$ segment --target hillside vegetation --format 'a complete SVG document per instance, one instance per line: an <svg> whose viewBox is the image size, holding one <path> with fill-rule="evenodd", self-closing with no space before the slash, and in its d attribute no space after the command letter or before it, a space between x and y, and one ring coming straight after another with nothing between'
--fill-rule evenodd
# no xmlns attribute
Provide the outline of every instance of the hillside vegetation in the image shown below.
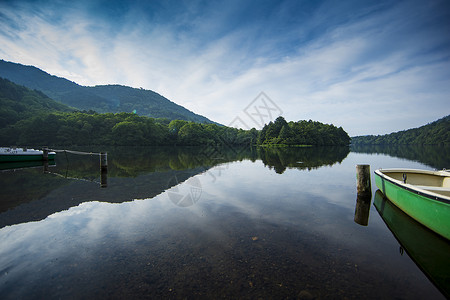
<svg viewBox="0 0 450 300"><path fill-rule="evenodd" d="M101 113L135 112L139 115L157 118L166 118L171 120L180 119L202 123L213 123L212 121L203 116L194 113L151 90L139 89L118 85L112 85L88 87L81 86L69 80L51 75L35 67L8 62L0 59L0 76L20 85L27 87L33 90L40 90L46 95L55 100L79 110L91 110Z"/></svg>
<svg viewBox="0 0 450 300"><path fill-rule="evenodd" d="M257 131L247 131L211 124L204 124L181 120L156 119L137 115L132 113L107 113L103 114L78 112L68 113L57 112L55 113L42 114L21 120L14 124L0 130L0 144L8 145L12 144L21 145L135 145L147 146L168 145L202 145L214 143L239 144L250 144L257 139Z"/></svg>
<svg viewBox="0 0 450 300"><path fill-rule="evenodd" d="M384 135L372 135L352 137L351 141L353 145L450 145L450 115L436 121L420 127Z"/></svg>
<svg viewBox="0 0 450 300"><path fill-rule="evenodd" d="M54 112L50 113L41 113L19 121L4 128L0 128L0 144L7 145L23 145L27 146L44 145L134 145L139 146L182 145L194 146L205 145L234 147L232 146L268 145L263 143L263 132L255 129L247 130L239 129L213 124L204 124L181 120L156 119L137 115L132 113L107 113L103 114L80 112ZM316 123L317 128L308 128L310 140L307 135L297 139L292 135L293 140L300 140L309 145L321 146L328 145L347 145L344 138L339 144L335 142L339 137L321 132L317 129L325 125ZM294 144L282 144L286 146L291 146ZM345 132L337 131L348 136ZM307 123L306 120L298 123Z"/></svg>
<svg viewBox="0 0 450 300"><path fill-rule="evenodd" d="M26 119L38 114L45 112L46 113L59 111L64 112L74 111L74 109L53 100L41 92L36 90L31 90L13 83L6 79L0 78L0 128L2 128L15 123L21 120Z"/></svg>
<svg viewBox="0 0 450 300"><path fill-rule="evenodd" d="M0 145L21 145L25 146L54 145L135 145L148 146L171 145L207 145L222 146L279 145L289 146L298 145L349 145L349 137L343 129L334 126L311 121L288 122L282 117L278 117L275 121L268 124L260 131L255 129L247 130L233 128L210 123L206 124L183 120L171 120L167 118L152 118L127 112L115 113L98 113L94 111L76 111L72 108L54 101L41 92L31 90L13 83L5 79L0 79L0 99L1 103L0 118ZM115 94L108 88L112 86L104 88Z"/></svg>

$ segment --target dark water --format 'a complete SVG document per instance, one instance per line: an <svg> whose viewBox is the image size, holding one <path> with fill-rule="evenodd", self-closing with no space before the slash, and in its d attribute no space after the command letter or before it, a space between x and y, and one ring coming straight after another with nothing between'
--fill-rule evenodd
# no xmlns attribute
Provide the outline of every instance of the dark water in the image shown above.
<svg viewBox="0 0 450 300"><path fill-rule="evenodd" d="M42 166L0 171L0 299L172 298L195 299L199 298L302 299L442 299L443 294L413 256L411 250L403 251L403 242L392 233L372 202L368 205L369 212L368 227L355 223L356 189L355 164L371 164L372 171L378 168L401 167L429 169L445 167L449 159L424 160L362 150L350 153L348 148L305 148L269 150L243 149L187 148L129 149L108 149L108 187L100 188L99 156L57 155L56 165L47 167L50 173L44 173ZM440 240L437 244L448 246L449 242ZM374 196L377 188L372 181Z"/></svg>

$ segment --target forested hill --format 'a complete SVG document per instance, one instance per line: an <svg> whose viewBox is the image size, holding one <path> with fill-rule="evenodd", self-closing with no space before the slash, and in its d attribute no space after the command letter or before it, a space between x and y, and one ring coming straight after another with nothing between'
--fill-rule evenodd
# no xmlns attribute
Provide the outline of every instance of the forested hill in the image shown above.
<svg viewBox="0 0 450 300"><path fill-rule="evenodd" d="M8 125L14 124L20 120L27 119L43 112L47 113L59 111L62 112L69 112L74 110L74 109L53 100L41 92L36 90L31 90L23 86L17 85L6 79L0 78L0 128L4 128Z"/></svg>
<svg viewBox="0 0 450 300"><path fill-rule="evenodd" d="M194 113L151 90L139 89L118 85L113 85L89 87L81 86L69 80L51 75L35 67L0 60L0 76L20 85L27 87L33 90L39 90L53 99L62 103L80 110L92 110L101 113L134 112L139 115L157 118L166 118L171 120L178 119L203 123L213 123L212 121L203 116Z"/></svg>
<svg viewBox="0 0 450 300"><path fill-rule="evenodd" d="M0 145L20 145L37 147L39 145L118 145L152 146L169 145L207 146L224 146L228 147L257 145L270 146L287 146L310 145L318 146L331 145L348 145L350 139L343 128L311 121L286 122L284 118L280 116L274 122L270 122L260 131L255 129L245 130L210 123L206 124L183 120L170 120L163 118L153 118L125 112L119 113L104 113L100 114L93 111L79 111L51 99L40 91L32 90L14 83L6 79L0 78ZM121 95L113 90L114 86L106 86L105 89L113 95Z"/></svg>
<svg viewBox="0 0 450 300"><path fill-rule="evenodd" d="M372 135L352 137L352 144L355 145L407 145L405 144L414 145L450 145L450 115L447 116L436 121L420 127L384 135Z"/></svg>
<svg viewBox="0 0 450 300"><path fill-rule="evenodd" d="M297 145L325 145L330 146L345 145L349 145L350 141L348 134L344 131L342 127L337 127L331 124L325 124L315 121L310 120L308 121L303 120L296 122L291 121L287 122L284 118L280 116L274 122L270 122L264 126L259 135L258 143L261 145L273 146L280 145L292 146Z"/></svg>

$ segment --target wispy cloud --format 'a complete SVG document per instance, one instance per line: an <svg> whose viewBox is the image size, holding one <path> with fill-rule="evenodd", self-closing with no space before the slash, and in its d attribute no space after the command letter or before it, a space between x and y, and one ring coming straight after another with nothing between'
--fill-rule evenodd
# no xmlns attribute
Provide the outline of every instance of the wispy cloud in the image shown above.
<svg viewBox="0 0 450 300"><path fill-rule="evenodd" d="M450 38L447 33L450 29L450 7L445 1L375 2L371 4L349 1L340 2L326 1L319 5L300 1L266 1L220 4L213 2L192 2L184 5L180 2L153 2L142 6L112 5L106 10L99 10L98 1L88 5L55 3L51 4L17 1L0 4L0 56L4 59L37 66L52 74L65 77L83 85L116 83L151 89L192 110L224 124L229 124L262 90L282 108L288 120L311 119L342 126L352 135L391 132L421 125L445 115L449 110L448 98L450 82Z"/></svg>

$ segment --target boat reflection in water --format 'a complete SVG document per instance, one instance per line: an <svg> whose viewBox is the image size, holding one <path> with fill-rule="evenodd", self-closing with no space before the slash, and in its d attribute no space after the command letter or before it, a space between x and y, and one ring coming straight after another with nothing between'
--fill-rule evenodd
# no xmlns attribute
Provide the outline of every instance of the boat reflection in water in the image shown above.
<svg viewBox="0 0 450 300"><path fill-rule="evenodd" d="M47 171L49 166L55 166L56 164L54 160L45 161L39 160L41 161L20 161L12 162L14 161L8 162L4 162L0 163L0 171L5 171L21 169L30 168L39 168L39 167L43 168L44 172Z"/></svg>
<svg viewBox="0 0 450 300"><path fill-rule="evenodd" d="M449 241L433 232L411 218L389 201L380 190L376 191L374 199L374 205L382 218L401 246L401 252L405 251L409 256L424 273L447 298L450 298L450 241Z"/></svg>

